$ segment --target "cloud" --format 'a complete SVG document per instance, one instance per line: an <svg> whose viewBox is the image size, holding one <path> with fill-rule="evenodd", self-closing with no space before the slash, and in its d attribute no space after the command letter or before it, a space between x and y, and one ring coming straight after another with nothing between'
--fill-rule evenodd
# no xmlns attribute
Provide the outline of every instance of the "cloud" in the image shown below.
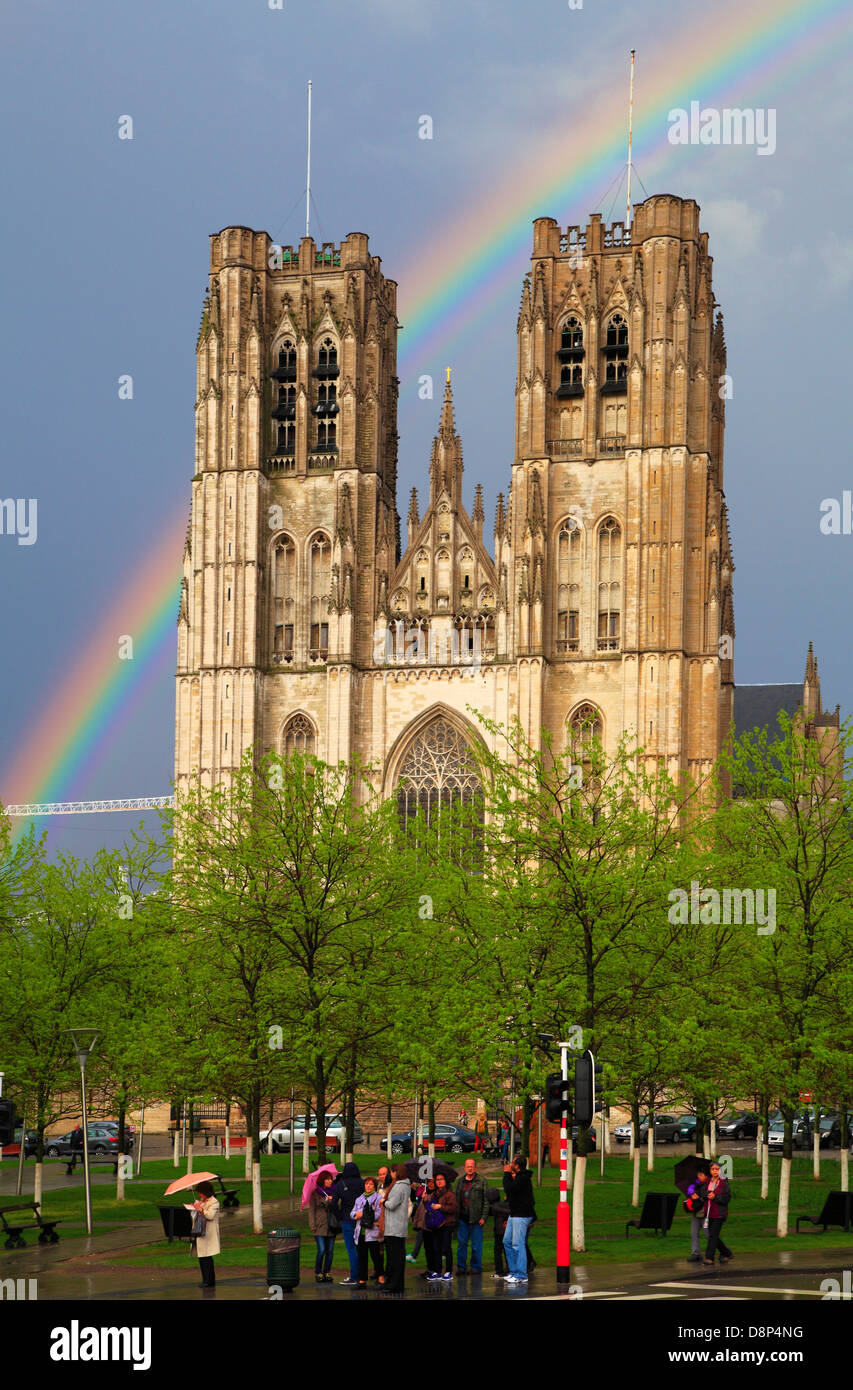
<svg viewBox="0 0 853 1390"><path fill-rule="evenodd" d="M761 243L768 215L772 210L768 205L769 199L759 207L747 201L733 197L705 200L702 205L702 228L709 233L710 247L716 261L723 260L736 264L754 253Z"/></svg>

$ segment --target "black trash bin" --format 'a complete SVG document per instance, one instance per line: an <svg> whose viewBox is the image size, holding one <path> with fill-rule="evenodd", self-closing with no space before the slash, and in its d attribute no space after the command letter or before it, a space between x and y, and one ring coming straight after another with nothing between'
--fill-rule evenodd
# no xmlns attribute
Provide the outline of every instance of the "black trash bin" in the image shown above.
<svg viewBox="0 0 853 1390"><path fill-rule="evenodd" d="M290 1228L277 1228L268 1233L267 1248L267 1286L280 1286L286 1293L291 1291L300 1283L300 1260L301 1232Z"/></svg>

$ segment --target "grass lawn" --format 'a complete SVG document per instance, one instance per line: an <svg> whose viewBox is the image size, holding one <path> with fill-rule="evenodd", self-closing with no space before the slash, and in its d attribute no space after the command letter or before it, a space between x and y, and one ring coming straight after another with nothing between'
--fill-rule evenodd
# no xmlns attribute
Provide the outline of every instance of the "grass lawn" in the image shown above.
<svg viewBox="0 0 853 1390"><path fill-rule="evenodd" d="M808 1226L799 1237L793 1234L795 1216L804 1212L817 1216L825 1195L839 1184L839 1170L836 1161L823 1162L821 1180L813 1181L811 1156L794 1157L792 1168L790 1235L781 1240L774 1235L780 1159L771 1156L770 1196L765 1203L760 1200L760 1172L752 1157L745 1155L735 1160L730 1215L723 1234L738 1255L767 1251L815 1249L853 1245L853 1236L836 1229L825 1234ZM590 1161L586 1186L586 1251L582 1254L583 1263L635 1262L688 1254L689 1226L679 1207L671 1233L665 1239L646 1232L634 1232L625 1240L625 1221L640 1213L630 1205L631 1172L628 1157L618 1153L608 1158L605 1181L599 1178L597 1158ZM93 1188L92 1197L96 1230L114 1229L124 1222L158 1217L157 1205L176 1173L171 1159L143 1163L143 1176L126 1183L127 1201L116 1204L113 1185ZM536 1199L539 1218L532 1229L531 1246L536 1260L548 1265L554 1261L558 1171L546 1168ZM232 1232L223 1224L224 1247L218 1264L265 1270L265 1239L248 1231ZM126 1253L109 1253L108 1261L122 1265L185 1268L190 1258L188 1246L163 1241ZM44 1215L63 1218L62 1235L83 1234L82 1189L77 1179L73 1190L45 1193ZM261 1159L265 1199L289 1197L287 1154ZM672 1190L673 1155L657 1154L655 1172L649 1176L641 1166L640 1203L647 1192ZM213 1159L207 1171L218 1171L237 1189L242 1206L251 1201L250 1185L244 1181L244 1158L240 1154L226 1164L223 1158ZM303 1232L302 1264L313 1266L314 1245L304 1214L284 1218ZM337 1239L333 1269L342 1278L347 1266L343 1240ZM363 1172L375 1172L382 1160L376 1154L359 1161ZM492 1227L487 1224L483 1261L491 1268ZM501 1171L486 1174L491 1185L500 1186ZM300 1162L296 1159L297 1192L301 1185Z"/></svg>

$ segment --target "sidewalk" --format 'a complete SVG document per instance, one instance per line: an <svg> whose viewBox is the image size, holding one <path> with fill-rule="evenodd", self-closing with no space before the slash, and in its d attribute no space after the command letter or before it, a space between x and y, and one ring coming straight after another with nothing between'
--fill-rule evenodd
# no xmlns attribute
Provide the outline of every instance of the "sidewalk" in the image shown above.
<svg viewBox="0 0 853 1390"><path fill-rule="evenodd" d="M0 1250L0 1279L36 1279L40 1301L110 1301L163 1300L270 1301L263 1255L254 1270L217 1263L216 1292L201 1291L197 1264L186 1247L186 1269L126 1268L111 1262L111 1255L163 1240L161 1222L146 1219L95 1235L62 1240L56 1245L30 1244L23 1250ZM655 1258L639 1263L585 1266L582 1254L573 1257L571 1284L589 1298L730 1298L732 1288L743 1291L735 1297L750 1297L749 1285L758 1281L754 1296L761 1297L768 1280L780 1281L779 1295L795 1289L811 1300L825 1276L839 1277L853 1262L853 1245L813 1250L746 1255L724 1269L691 1265L682 1257ZM413 1267L407 1266L405 1298L468 1301L522 1299L530 1301L558 1298L555 1269L540 1264L527 1287L508 1287L487 1271L481 1276L454 1277L452 1283L427 1283ZM363 1291L339 1284L316 1285L310 1272L303 1269L299 1286L283 1300L362 1301L378 1297L376 1284ZM251 1208L244 1206L234 1211L223 1211L221 1218L224 1249L230 1233L251 1227ZM266 1227L284 1223L298 1206L298 1197L264 1203Z"/></svg>

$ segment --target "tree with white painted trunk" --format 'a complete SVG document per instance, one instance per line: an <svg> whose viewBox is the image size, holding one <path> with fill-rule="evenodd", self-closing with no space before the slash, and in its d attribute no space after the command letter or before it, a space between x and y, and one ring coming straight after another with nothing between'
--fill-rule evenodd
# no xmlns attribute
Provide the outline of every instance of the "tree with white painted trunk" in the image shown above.
<svg viewBox="0 0 853 1390"><path fill-rule="evenodd" d="M793 1128L802 1093L814 1090L822 1060L850 1036L853 992L848 925L853 904L853 842L849 831L853 790L843 771L850 748L850 730L819 721L806 732L799 716L792 720L782 713L777 735L757 734L740 739L725 760L727 774L741 795L720 814L717 843L730 883L751 883L775 892L774 920L743 931L745 968L752 998L763 1000L761 1041L776 1077L775 1093L785 1121L776 1230L779 1236L788 1235Z"/></svg>

